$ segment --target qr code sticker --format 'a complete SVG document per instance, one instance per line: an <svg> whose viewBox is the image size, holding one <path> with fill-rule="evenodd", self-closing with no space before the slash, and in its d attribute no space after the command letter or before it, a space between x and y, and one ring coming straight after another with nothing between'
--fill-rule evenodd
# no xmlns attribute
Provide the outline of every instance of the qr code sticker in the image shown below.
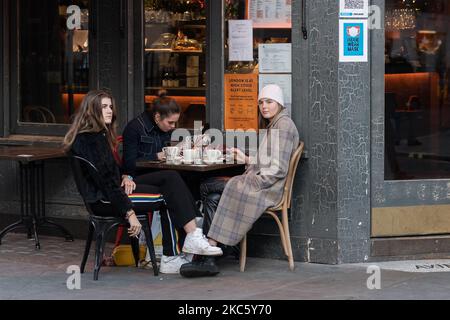
<svg viewBox="0 0 450 320"><path fill-rule="evenodd" d="M344 4L345 9L364 9L364 0L345 0L345 6Z"/></svg>

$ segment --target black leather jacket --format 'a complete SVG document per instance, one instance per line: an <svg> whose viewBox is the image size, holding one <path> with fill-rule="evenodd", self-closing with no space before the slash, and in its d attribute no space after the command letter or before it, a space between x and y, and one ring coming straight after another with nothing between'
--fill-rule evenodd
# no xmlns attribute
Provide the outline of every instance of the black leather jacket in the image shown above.
<svg viewBox="0 0 450 320"><path fill-rule="evenodd" d="M171 133L161 131L159 128L149 116L148 112L143 112L141 115L129 122L123 132L123 173L133 176L136 174L136 161L141 160L157 160L157 153L161 152L163 148L170 143Z"/></svg>
<svg viewBox="0 0 450 320"><path fill-rule="evenodd" d="M89 203L95 203L101 200L108 201L121 213L125 215L128 210L132 209L132 204L128 197L120 186L121 182L121 175L119 166L114 157L104 132L97 133L82 133L77 135L71 149L73 153L87 160L97 169L99 179L91 177L85 167L85 175L88 183L87 190L88 192L86 201Z"/></svg>

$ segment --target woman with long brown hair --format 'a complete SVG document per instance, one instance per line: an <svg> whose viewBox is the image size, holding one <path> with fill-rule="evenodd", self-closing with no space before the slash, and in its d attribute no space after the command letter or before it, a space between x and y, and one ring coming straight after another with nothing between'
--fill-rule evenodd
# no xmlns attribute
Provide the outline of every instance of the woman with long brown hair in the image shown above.
<svg viewBox="0 0 450 320"><path fill-rule="evenodd" d="M92 90L85 96L70 128L64 139L64 149L89 161L97 170L102 181L95 181L87 175L88 187L88 193L87 200L91 205L95 214L103 216L118 216L126 218L130 225L129 232L130 236L137 236L141 230L141 225L136 217L135 211L144 213L149 212L148 202L143 201L146 194L160 193L164 198L168 212L175 226L184 229L187 234L182 251L188 253L207 255L222 255L221 249L210 245L204 236L201 229L197 228L195 220L197 209L188 189L177 172L169 171L152 172L140 177L138 186L128 175L121 175L119 166L113 154L116 144L116 106L113 96L105 90Z"/></svg>

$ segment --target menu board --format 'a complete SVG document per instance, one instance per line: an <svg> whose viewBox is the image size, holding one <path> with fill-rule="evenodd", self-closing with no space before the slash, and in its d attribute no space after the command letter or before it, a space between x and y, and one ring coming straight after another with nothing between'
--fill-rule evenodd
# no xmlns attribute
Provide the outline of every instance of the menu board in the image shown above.
<svg viewBox="0 0 450 320"><path fill-rule="evenodd" d="M258 75L253 73L251 74L225 74L225 130L236 129L247 130L251 129L256 130L258 129Z"/></svg>
<svg viewBox="0 0 450 320"><path fill-rule="evenodd" d="M291 20L292 4L292 0L247 0L247 19L253 20L253 28L291 28Z"/></svg>

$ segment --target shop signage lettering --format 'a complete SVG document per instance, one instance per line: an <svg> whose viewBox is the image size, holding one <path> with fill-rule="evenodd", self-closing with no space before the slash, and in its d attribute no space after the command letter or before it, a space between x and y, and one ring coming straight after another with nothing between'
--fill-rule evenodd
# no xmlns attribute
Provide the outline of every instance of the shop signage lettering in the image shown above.
<svg viewBox="0 0 450 320"><path fill-rule="evenodd" d="M235 92L252 92L254 86L253 82L255 82L251 79L230 79L230 91Z"/></svg>
<svg viewBox="0 0 450 320"><path fill-rule="evenodd" d="M247 130L256 130L258 127L258 105L257 101L258 87L258 79L257 74L225 74L225 129L228 130L232 129Z"/></svg>

